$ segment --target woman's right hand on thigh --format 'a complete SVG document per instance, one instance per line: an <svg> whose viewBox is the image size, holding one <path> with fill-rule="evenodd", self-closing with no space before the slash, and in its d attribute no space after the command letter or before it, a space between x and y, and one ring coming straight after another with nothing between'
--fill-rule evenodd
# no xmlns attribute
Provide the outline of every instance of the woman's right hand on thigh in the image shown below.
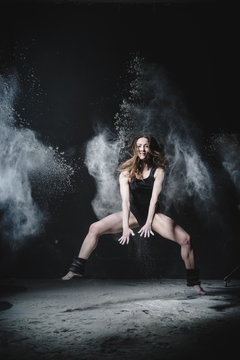
<svg viewBox="0 0 240 360"><path fill-rule="evenodd" d="M125 243L127 244L129 243L130 235L135 236L135 234L132 229L128 228L129 229L123 230L122 237L118 239L118 240L121 245L124 245Z"/></svg>

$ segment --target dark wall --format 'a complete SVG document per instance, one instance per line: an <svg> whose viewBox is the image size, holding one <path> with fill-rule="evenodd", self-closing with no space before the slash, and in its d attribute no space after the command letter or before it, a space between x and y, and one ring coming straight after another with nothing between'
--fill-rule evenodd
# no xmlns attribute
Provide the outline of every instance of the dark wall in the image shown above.
<svg viewBox="0 0 240 360"><path fill-rule="evenodd" d="M228 12L213 2L163 3L138 4L134 3L124 4L83 4L75 2L55 2L23 3L1 4L1 13L5 20L0 26L1 36L0 54L1 58L0 67L3 77L16 72L21 87L16 106L22 117L37 134L43 143L59 147L61 151L69 152L71 160L79 160L72 191L45 200L44 205L48 207L49 219L42 234L28 241L18 251L13 251L2 241L1 269L3 276L25 276L48 277L60 276L67 268L73 254L77 252L91 222L97 220L90 204L97 189L84 164L85 143L94 135L93 125L97 120L112 128L114 114L118 111L122 98L130 59L137 54L150 62L163 66L182 93L185 102L201 131L203 147L209 145L212 134L220 132L237 133L237 125L233 116L226 118L224 108L228 100L228 91L223 84L226 77L226 50L230 45L221 20L223 15L228 18ZM87 276L119 277L132 276L184 276L184 270L178 246L161 238L142 241L140 250L134 241L127 247L122 247L110 236L105 236L90 259L87 270ZM192 211L186 208L184 216L180 217L181 223L192 235L198 263L204 276L221 277L238 262L239 247L237 239L239 233L236 224L239 215L236 210L237 194L234 186L219 164L205 154L207 159L212 165L216 174L220 174L222 181L218 194L220 206L223 206L225 216L219 221L226 221L231 229L231 241L224 241L228 234L222 234L216 225L207 224ZM224 98L224 102L220 102L219 93Z"/></svg>

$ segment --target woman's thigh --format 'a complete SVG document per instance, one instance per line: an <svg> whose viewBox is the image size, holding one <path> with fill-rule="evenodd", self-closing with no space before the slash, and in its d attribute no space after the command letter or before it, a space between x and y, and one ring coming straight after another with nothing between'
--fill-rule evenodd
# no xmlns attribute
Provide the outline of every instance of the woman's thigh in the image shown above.
<svg viewBox="0 0 240 360"><path fill-rule="evenodd" d="M163 237L169 240L179 243L179 244L183 242L188 235L186 231L180 226L174 222L174 220L167 216L161 213L156 213L153 220L152 225L152 229Z"/></svg>
<svg viewBox="0 0 240 360"><path fill-rule="evenodd" d="M122 211L120 212L114 213L105 217L94 224L98 227L98 229L101 235L106 234L108 234L121 233L123 229L122 226L123 220L122 215ZM134 215L130 212L129 221L129 227L132 228L139 226L137 221Z"/></svg>

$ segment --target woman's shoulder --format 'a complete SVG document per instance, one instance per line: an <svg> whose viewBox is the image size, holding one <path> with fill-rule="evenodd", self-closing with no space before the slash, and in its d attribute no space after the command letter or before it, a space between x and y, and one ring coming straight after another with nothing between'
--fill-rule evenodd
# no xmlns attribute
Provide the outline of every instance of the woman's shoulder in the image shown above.
<svg viewBox="0 0 240 360"><path fill-rule="evenodd" d="M126 170L123 171L122 170L119 176L120 181L121 179L124 180L129 180L129 172Z"/></svg>
<svg viewBox="0 0 240 360"><path fill-rule="evenodd" d="M165 170L161 167L153 167L153 170L154 178L159 177L163 177L165 173Z"/></svg>

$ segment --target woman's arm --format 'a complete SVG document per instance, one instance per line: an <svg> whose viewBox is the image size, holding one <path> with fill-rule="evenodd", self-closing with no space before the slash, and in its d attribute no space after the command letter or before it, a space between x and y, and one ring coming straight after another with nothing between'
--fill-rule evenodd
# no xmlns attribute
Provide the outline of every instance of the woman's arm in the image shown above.
<svg viewBox="0 0 240 360"><path fill-rule="evenodd" d="M124 229L128 228L129 224L130 206L130 201L129 182L128 177L126 173L124 172L122 172L119 177L120 188L120 192L122 201L123 223L123 229Z"/></svg>
<svg viewBox="0 0 240 360"><path fill-rule="evenodd" d="M123 232L122 237L118 240L122 245L126 242L129 243L129 239L130 235L135 235L133 231L129 228L129 224L130 206L130 197L129 184L129 180L128 176L126 172L122 172L119 177L120 188L120 192L122 200L122 207L123 227Z"/></svg>
<svg viewBox="0 0 240 360"><path fill-rule="evenodd" d="M162 189L162 185L164 178L164 170L161 168L157 168L154 177L155 179L153 187L152 194L149 206L148 215L146 222L146 224L139 230L140 236L144 235L144 237L148 236L149 238L150 234L150 233L154 235L151 229L151 226L155 212L155 210L159 195Z"/></svg>

